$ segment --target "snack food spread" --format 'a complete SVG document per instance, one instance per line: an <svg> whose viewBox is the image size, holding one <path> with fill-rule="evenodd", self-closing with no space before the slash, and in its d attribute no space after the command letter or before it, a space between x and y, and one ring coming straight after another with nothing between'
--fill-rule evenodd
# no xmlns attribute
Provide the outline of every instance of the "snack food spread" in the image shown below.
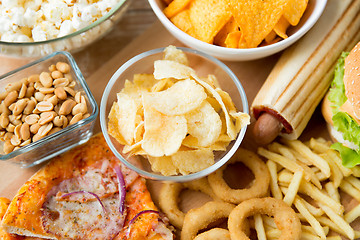
<svg viewBox="0 0 360 240"><path fill-rule="evenodd" d="M291 26L296 26L299 22L308 4L308 0L303 0L299 1L289 0L265 1L261 0L222 0L218 1L200 0L190 0L184 1L182 0L164 1L167 6L164 10L164 14L180 29L191 36L207 43L232 48L254 48L275 43L288 37L285 31Z"/></svg>
<svg viewBox="0 0 360 240"><path fill-rule="evenodd" d="M185 54L180 50L170 45L164 52L164 59L154 61L154 74L135 74L132 81L126 80L123 88L117 96L117 100L110 109L108 128L109 134L124 145L123 153L131 155L135 154L147 157L153 170L164 175L188 174L200 171L210 166L215 162L213 151L225 151L230 141L234 140L241 129L249 123L249 116L244 113L238 112L228 93L224 92L220 87L214 75L209 75L205 78L197 76L195 70L188 66L188 61Z"/></svg>

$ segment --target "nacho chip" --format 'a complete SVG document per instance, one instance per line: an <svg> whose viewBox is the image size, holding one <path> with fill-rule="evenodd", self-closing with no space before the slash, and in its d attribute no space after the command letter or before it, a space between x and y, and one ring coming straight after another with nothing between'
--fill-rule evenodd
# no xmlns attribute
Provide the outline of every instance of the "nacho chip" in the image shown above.
<svg viewBox="0 0 360 240"><path fill-rule="evenodd" d="M163 114L168 115L179 115L184 114L193 110L200 106L201 103L206 99L207 95L205 92L204 88L193 80L187 79L188 80L178 81L171 87L166 90L160 92L150 93L147 96L147 100L152 107Z"/></svg>
<svg viewBox="0 0 360 240"><path fill-rule="evenodd" d="M272 42L277 36L277 35L273 29L265 38L265 42L268 44L272 43Z"/></svg>
<svg viewBox="0 0 360 240"><path fill-rule="evenodd" d="M235 31L237 32L232 32L228 34L226 39L225 42L225 46L229 48L238 48L238 45L242 36L242 33L239 31Z"/></svg>
<svg viewBox="0 0 360 240"><path fill-rule="evenodd" d="M171 18L170 17L171 22L173 22L175 26L179 27L178 28L191 36L196 38L196 35L195 35L193 26L191 22L188 9L187 9L183 11L178 13L178 14Z"/></svg>
<svg viewBox="0 0 360 240"><path fill-rule="evenodd" d="M199 146L203 147L207 147L215 143L220 134L222 125L220 117L218 114L210 104L210 103L204 101L199 107L192 111L187 113L185 116L187 121L188 129L188 133L197 139Z"/></svg>
<svg viewBox="0 0 360 240"><path fill-rule="evenodd" d="M192 73L196 72L191 68L183 64L174 61L168 60L158 60L154 62L154 75L155 79L160 80L165 78L186 79L190 77Z"/></svg>
<svg viewBox="0 0 360 240"><path fill-rule="evenodd" d="M217 0L193 0L189 6L189 16L196 35L199 40L209 43L213 42L214 38L217 34L230 19L231 15L227 1L223 0L215 1Z"/></svg>
<svg viewBox="0 0 360 240"><path fill-rule="evenodd" d="M152 102L150 102L147 94L143 94L144 117L145 121L144 124L145 131L143 137L142 144L142 148L151 156L155 157L168 156L174 154L180 148L181 144L187 133L187 126L186 119L183 115L179 116L168 116L161 113L154 109Z"/></svg>
<svg viewBox="0 0 360 240"><path fill-rule="evenodd" d="M190 0L173 0L163 11L165 15L169 18L173 17L174 16L180 12L187 7L187 5L192 1Z"/></svg>
<svg viewBox="0 0 360 240"><path fill-rule="evenodd" d="M164 51L164 55L163 59L166 60L170 60L183 64L187 66L189 66L189 62L187 57L183 51L179 49L172 45L171 45L167 47L166 47Z"/></svg>
<svg viewBox="0 0 360 240"><path fill-rule="evenodd" d="M290 24L287 20L287 19L282 16L278 22L275 26L273 30L274 30L277 35L284 39L286 39L288 37L286 33L287 30Z"/></svg>
<svg viewBox="0 0 360 240"><path fill-rule="evenodd" d="M148 156L148 159L151 165L151 169L155 172L160 172L162 175L167 176L176 175L178 174L178 170L176 166L173 164L171 156L155 157Z"/></svg>
<svg viewBox="0 0 360 240"><path fill-rule="evenodd" d="M171 156L172 161L175 167L177 167L179 172L184 175L200 171L214 164L214 157L213 153L211 149L204 148L202 149L186 151L180 151Z"/></svg>
<svg viewBox="0 0 360 240"><path fill-rule="evenodd" d="M296 26L299 22L301 18L307 7L308 1L309 0L289 0L289 1L285 9L284 16L291 25Z"/></svg>
<svg viewBox="0 0 360 240"><path fill-rule="evenodd" d="M214 38L214 39L213 43L220 46L225 47L226 47L225 42L226 39L229 33L240 31L240 29L235 20L231 15L231 17L230 19L223 27Z"/></svg>
<svg viewBox="0 0 360 240"><path fill-rule="evenodd" d="M229 0L230 4L230 8L233 15L236 21L239 25L242 33L249 48L254 48L258 46L263 40L271 31L284 13L286 5L289 0L250 0L252 1L244 0Z"/></svg>

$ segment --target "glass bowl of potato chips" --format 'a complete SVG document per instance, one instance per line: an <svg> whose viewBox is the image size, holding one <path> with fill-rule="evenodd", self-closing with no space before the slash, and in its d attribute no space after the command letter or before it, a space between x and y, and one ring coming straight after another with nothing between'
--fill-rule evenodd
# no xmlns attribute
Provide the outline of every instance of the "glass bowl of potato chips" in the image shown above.
<svg viewBox="0 0 360 240"><path fill-rule="evenodd" d="M187 1L167 0L148 0L154 12L167 30L181 42L190 47L196 49L223 60L236 61L241 61L252 60L266 57L281 51L288 47L302 37L317 21L321 15L326 5L327 0L304 0L300 1L284 0L265 1L261 0L245 0L241 1L229 0L212 1L208 0L191 0Z"/></svg>
<svg viewBox="0 0 360 240"><path fill-rule="evenodd" d="M248 104L245 92L239 80L226 65L215 58L196 50L170 46L148 51L135 56L120 67L111 78L106 87L101 100L100 115L101 128L107 142L113 152L125 165L146 178L160 180L181 182L197 179L212 173L228 161L241 144L250 120Z"/></svg>

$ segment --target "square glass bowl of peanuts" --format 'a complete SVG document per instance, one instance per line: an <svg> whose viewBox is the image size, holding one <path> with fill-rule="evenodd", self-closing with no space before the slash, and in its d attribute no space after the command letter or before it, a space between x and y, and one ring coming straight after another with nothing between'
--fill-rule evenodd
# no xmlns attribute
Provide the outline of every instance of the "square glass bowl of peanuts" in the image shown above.
<svg viewBox="0 0 360 240"><path fill-rule="evenodd" d="M98 107L75 61L68 52L56 52L52 54L6 74L0 77L0 160L10 161L19 164L23 167L29 167L40 163L87 141L92 134L96 118L98 114Z"/></svg>

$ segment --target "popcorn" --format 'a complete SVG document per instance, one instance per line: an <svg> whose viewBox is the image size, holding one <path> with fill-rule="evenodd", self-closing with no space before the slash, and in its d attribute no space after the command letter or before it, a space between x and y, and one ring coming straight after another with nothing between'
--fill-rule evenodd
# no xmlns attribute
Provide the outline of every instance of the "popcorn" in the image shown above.
<svg viewBox="0 0 360 240"><path fill-rule="evenodd" d="M94 22L110 11L118 2L117 0L100 0L96 1L88 0L2 0L0 3L0 37L1 41L17 42L42 41L64 36L77 31L85 27ZM24 34L24 26L27 31Z"/></svg>

